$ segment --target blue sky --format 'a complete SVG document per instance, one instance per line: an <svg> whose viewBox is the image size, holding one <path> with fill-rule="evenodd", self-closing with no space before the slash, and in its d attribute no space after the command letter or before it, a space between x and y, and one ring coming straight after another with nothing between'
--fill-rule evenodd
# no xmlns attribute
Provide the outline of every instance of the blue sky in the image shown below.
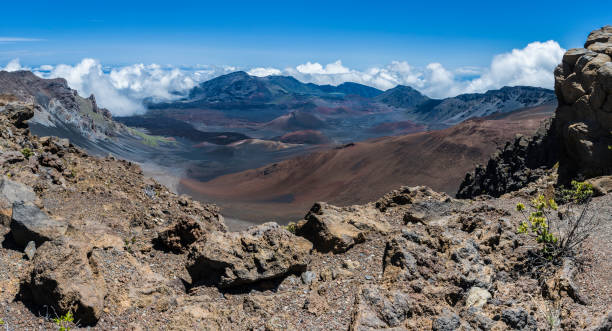
<svg viewBox="0 0 612 331"><path fill-rule="evenodd" d="M220 65L284 67L312 61L327 63L341 59L344 65L360 69L396 60L405 60L414 65L425 65L431 62L441 62L447 67L488 65L493 55L524 46L533 41L556 40L564 48L579 47L588 32L607 23L612 25L612 10L594 10L592 6L580 5L575 2L545 1L502 2L498 1L418 1L173 1L31 1L6 1L2 6L3 18L0 22L0 37L40 39L36 41L0 43L0 64L17 57L25 65L75 63L86 57L95 58L108 65L125 65L133 63L153 63L183 65L207 64Z"/></svg>

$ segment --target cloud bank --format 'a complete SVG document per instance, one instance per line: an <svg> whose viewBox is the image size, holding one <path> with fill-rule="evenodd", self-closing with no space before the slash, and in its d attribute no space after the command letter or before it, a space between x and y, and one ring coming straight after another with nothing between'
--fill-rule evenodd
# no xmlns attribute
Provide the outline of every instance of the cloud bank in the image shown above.
<svg viewBox="0 0 612 331"><path fill-rule="evenodd" d="M488 67L464 67L452 69L445 68L441 63L431 63L424 67L415 67L404 61L394 61L384 66L358 70L346 67L340 60L324 65L317 62L309 62L288 68L258 67L247 69L248 74L261 77L272 75L290 75L304 82L337 85L346 82L356 82L385 90L398 85L410 85L430 97L439 98L453 96L463 93L475 93L506 86L525 85L552 88L554 83L553 69L561 60L565 50L555 41L529 43L526 47L494 56ZM116 116L127 115L144 111L143 100L148 97L159 100L177 98L177 92L184 92L201 82L240 69L235 67L227 66L222 67L203 65L192 67L183 67L137 64L121 67L105 68L98 60L87 58L75 65L44 65L34 68L21 67L18 59L11 60L2 70L12 71L19 70L31 70L36 74L45 78L63 77L67 80L70 87L76 89L82 96L86 97L93 93L101 106L109 109Z"/></svg>

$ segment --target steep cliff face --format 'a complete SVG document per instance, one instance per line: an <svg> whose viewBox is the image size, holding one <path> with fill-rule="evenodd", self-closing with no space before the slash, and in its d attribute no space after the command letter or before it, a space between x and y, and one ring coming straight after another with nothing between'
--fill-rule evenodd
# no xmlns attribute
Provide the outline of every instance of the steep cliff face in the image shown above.
<svg viewBox="0 0 612 331"><path fill-rule="evenodd" d="M467 174L458 191L457 197L468 198L484 194L496 196L519 189L540 177L543 169L551 168L558 161L559 184L566 184L573 178L587 178L612 174L612 100L612 25L590 32L584 47L568 50L555 70L555 90L559 104L551 122L544 125L535 136L529 138L519 137L494 154L484 167L479 165L474 172Z"/></svg>

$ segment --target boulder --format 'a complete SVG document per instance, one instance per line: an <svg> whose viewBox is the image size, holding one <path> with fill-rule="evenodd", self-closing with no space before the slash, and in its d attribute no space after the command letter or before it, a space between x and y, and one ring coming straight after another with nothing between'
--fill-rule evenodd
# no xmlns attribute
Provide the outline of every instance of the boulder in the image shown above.
<svg viewBox="0 0 612 331"><path fill-rule="evenodd" d="M29 241L34 241L37 246L41 246L44 242L62 237L66 233L67 227L66 223L52 219L35 205L31 203L17 202L13 204L11 221L10 226L13 239L20 247L25 247Z"/></svg>
<svg viewBox="0 0 612 331"><path fill-rule="evenodd" d="M391 229L386 221L382 220L380 213L375 209L369 206L336 207L322 202L317 202L311 209L303 221L298 222L296 229L296 234L305 238L311 241L315 249L321 252L328 252L341 253L346 251L356 244L364 241L368 232L375 232L386 233Z"/></svg>
<svg viewBox="0 0 612 331"><path fill-rule="evenodd" d="M36 254L32 262L33 268L29 276L25 281L22 287L24 297L31 299L37 305L46 305L54 308L57 315L63 315L70 311L74 314L75 318L81 325L94 325L99 318L104 307L104 300L106 293L105 283L100 275L96 264L91 262L88 256L90 252L86 244L64 240L55 240L46 242L36 250Z"/></svg>
<svg viewBox="0 0 612 331"><path fill-rule="evenodd" d="M306 240L296 236L275 223L266 223L240 232L212 232L207 234L206 239L193 244L190 252L187 268L194 283L202 283L223 288L252 284L260 281L278 279L294 273L298 274L305 271L309 260L309 253L312 248L312 244Z"/></svg>
<svg viewBox="0 0 612 331"><path fill-rule="evenodd" d="M398 290L390 291L378 286L359 289L355 302L356 308L349 329L354 331L378 329L397 328L399 331L405 329L404 325L406 320L410 318L413 314L416 304L409 295Z"/></svg>

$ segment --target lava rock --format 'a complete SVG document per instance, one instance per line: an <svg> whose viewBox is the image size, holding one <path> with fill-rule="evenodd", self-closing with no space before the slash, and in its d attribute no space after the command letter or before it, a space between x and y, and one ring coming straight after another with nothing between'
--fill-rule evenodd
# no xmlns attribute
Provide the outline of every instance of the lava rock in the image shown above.
<svg viewBox="0 0 612 331"><path fill-rule="evenodd" d="M304 239L296 236L275 223L266 223L238 233L234 232L227 233L219 232L210 232L203 241L199 241L192 245L187 268L194 282L217 286L223 288L252 284L260 281L278 279L293 273L300 273L305 271L309 260L309 253L312 248L311 243Z"/></svg>
<svg viewBox="0 0 612 331"><path fill-rule="evenodd" d="M298 222L296 229L296 234L305 238L311 241L315 249L321 252L328 252L341 253L347 251L355 245L364 241L366 234L373 231L383 233L387 233L390 229L388 223L381 219L378 212L373 208L361 206L356 206L340 208L321 202L317 202L311 209L303 221Z"/></svg>
<svg viewBox="0 0 612 331"><path fill-rule="evenodd" d="M35 304L53 307L58 315L63 315L69 311L73 312L76 320L83 325L93 325L98 321L104 307L104 300L106 293L106 286L95 263L91 263L88 257L89 251L85 244L63 240L47 241L39 247L32 262L33 268L29 276L22 286L24 296L32 300Z"/></svg>
<svg viewBox="0 0 612 331"><path fill-rule="evenodd" d="M10 226L13 239L20 247L25 247L30 241L34 241L38 247L44 242L62 237L66 232L68 226L64 223L53 219L32 203L17 202L13 204L11 222Z"/></svg>

